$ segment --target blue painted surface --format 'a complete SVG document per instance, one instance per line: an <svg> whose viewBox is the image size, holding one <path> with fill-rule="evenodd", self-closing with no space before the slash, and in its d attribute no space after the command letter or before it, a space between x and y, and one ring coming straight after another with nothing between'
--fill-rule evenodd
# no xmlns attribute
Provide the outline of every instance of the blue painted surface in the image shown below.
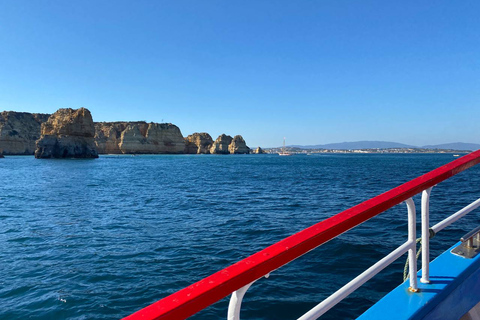
<svg viewBox="0 0 480 320"><path fill-rule="evenodd" d="M388 319L426 319L430 320L443 319L458 319L467 312L480 301L480 254L470 260L452 254L450 250L460 244L459 242L430 263L430 284L420 283L421 271L417 274L420 292L416 293L408 292L409 282L405 282L392 291L358 318L362 320L383 319L388 315Z"/></svg>

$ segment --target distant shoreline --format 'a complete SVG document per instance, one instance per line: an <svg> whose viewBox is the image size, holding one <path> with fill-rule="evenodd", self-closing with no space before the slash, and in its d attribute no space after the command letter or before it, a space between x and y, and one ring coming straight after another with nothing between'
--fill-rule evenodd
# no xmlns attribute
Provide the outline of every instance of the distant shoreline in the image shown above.
<svg viewBox="0 0 480 320"><path fill-rule="evenodd" d="M415 151L402 150L402 151L371 150L324 150L320 151L316 150L302 151L289 151L292 154L301 156L322 154L326 155L330 155L334 154L338 155L345 154L445 154L463 156L473 151L441 150ZM187 156L191 157L200 156L213 156L218 157L218 155L212 154L161 154L157 153L147 154L134 154L126 153L124 154L99 154L99 158L106 157L128 157L161 156ZM274 151L277 149L266 149L263 155L274 156L278 155L278 151ZM34 157L34 155L28 154L18 154L16 155L4 155L4 158L17 157ZM252 156L256 157L260 154L249 153L251 154L226 154L222 156ZM63 158L66 159L74 159L72 158Z"/></svg>
<svg viewBox="0 0 480 320"><path fill-rule="evenodd" d="M287 152L295 154L460 154L467 154L473 152L469 150L438 149L418 148L382 148L360 149L312 149L290 148L286 148ZM269 154L275 154L281 152L281 148L264 148L265 152Z"/></svg>

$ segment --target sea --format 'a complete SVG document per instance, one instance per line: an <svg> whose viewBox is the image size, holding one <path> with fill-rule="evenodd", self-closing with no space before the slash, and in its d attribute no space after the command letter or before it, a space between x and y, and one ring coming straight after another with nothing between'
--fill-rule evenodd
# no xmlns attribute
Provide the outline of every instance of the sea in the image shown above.
<svg viewBox="0 0 480 320"><path fill-rule="evenodd" d="M144 307L301 230L455 159L451 154L315 154L284 157L276 155L106 155L94 160L38 160L31 156L7 156L0 162L0 319L120 319ZM407 240L407 207L403 203L326 243L256 282L246 293L242 307L241 319L296 319ZM480 165L457 175L433 188L431 196L431 219L432 225L474 201L480 197ZM402 283L406 254L322 317L322 319L354 319L392 289ZM478 225L479 211L472 213L438 234L431 242L432 259L456 243L461 236ZM226 319L228 297L195 315L190 319ZM420 219L420 194L414 197Z"/></svg>

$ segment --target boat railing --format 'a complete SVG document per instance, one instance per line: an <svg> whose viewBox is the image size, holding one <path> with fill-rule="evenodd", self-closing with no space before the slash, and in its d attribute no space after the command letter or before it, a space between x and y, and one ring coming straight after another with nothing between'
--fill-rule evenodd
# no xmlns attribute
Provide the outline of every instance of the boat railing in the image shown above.
<svg viewBox="0 0 480 320"><path fill-rule="evenodd" d="M129 320L138 319L185 319L232 293L228 309L227 320L240 320L240 310L243 297L248 289L256 280L268 276L273 271L358 225L403 202L407 204L408 220L408 236L407 241L299 318L301 320L316 319L408 251L410 292L418 292L417 277L416 238L416 209L412 196L422 193L421 206L422 275L420 282L429 284L429 240L432 236L480 206L479 199L430 228L429 223L429 204L432 188L439 183L475 165L480 163L480 149L453 161L388 191L337 214L278 242L222 270L164 298L124 318Z"/></svg>

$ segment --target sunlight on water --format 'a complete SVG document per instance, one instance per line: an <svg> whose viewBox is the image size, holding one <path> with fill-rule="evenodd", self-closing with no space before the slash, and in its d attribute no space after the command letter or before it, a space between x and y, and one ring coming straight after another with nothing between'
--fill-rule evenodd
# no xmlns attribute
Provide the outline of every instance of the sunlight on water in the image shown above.
<svg viewBox="0 0 480 320"><path fill-rule="evenodd" d="M28 318L43 319L113 319L125 316L298 231L452 160L452 155L335 155L282 157L266 155L232 156L103 156L96 160L36 160L32 157L8 157L0 161L0 171L4 182L0 188L0 285L0 319ZM406 240L406 206L402 204L272 273L269 279L261 279L247 293L242 311L244 319L295 319ZM479 197L480 168L473 168L436 187L432 192L431 221L436 222ZM326 315L325 319L353 318L402 281L403 257ZM437 255L455 242L465 232L473 228L477 220L474 215L456 224L432 241L433 255ZM225 299L192 318L197 319L225 319L228 301Z"/></svg>

